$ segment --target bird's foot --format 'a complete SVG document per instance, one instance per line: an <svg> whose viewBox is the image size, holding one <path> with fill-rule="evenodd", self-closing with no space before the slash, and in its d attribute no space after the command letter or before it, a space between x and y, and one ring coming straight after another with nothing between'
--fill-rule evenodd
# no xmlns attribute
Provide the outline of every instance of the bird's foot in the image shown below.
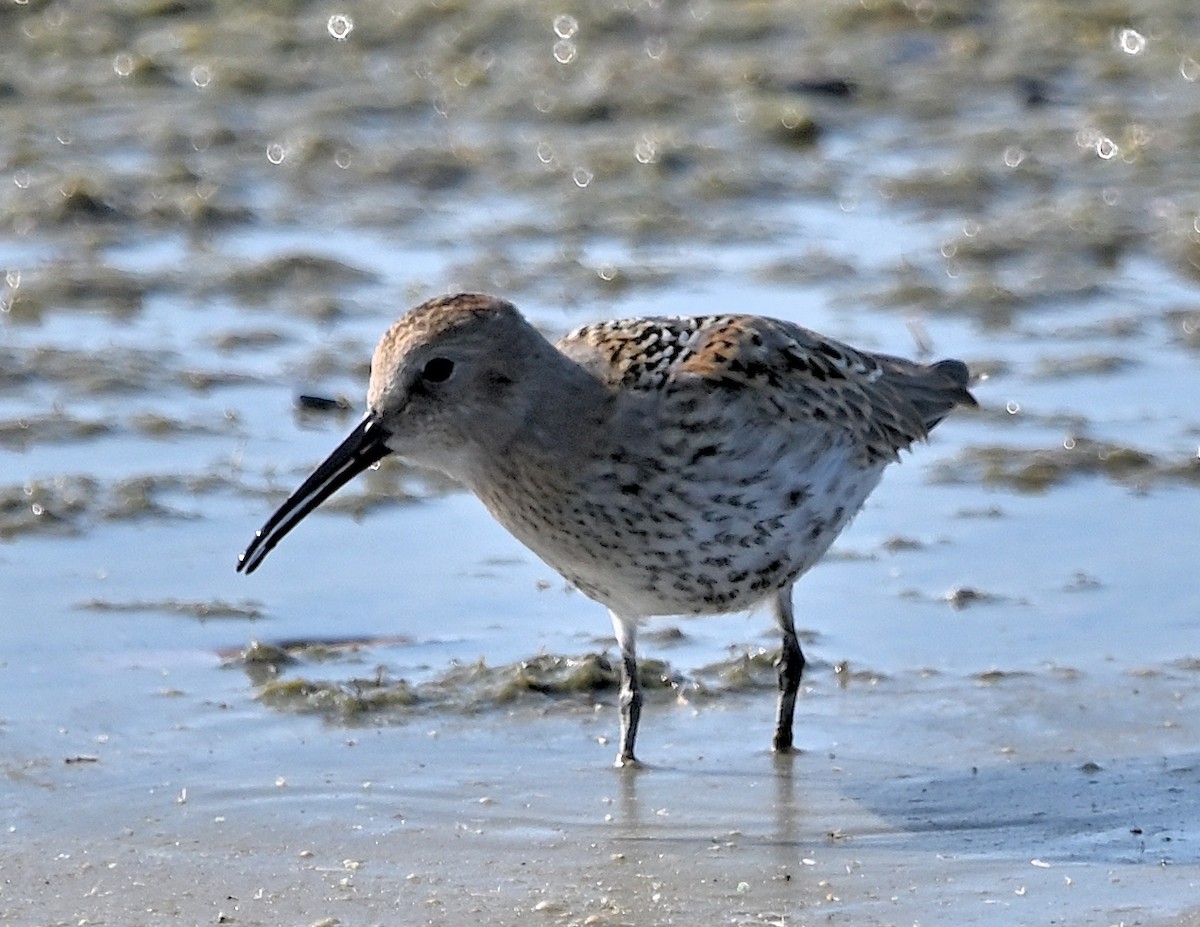
<svg viewBox="0 0 1200 927"><path fill-rule="evenodd" d="M614 763L614 768L638 770L647 768L643 763L631 754L619 754Z"/></svg>

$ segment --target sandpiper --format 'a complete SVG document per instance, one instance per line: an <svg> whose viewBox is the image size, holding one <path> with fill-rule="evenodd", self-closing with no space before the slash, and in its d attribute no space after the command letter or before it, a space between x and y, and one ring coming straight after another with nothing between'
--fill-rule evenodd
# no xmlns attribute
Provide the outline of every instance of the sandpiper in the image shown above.
<svg viewBox="0 0 1200 927"><path fill-rule="evenodd" d="M621 656L619 766L632 764L641 706L635 646L639 623L648 616L722 614L768 603L783 635L778 670L779 697L772 747L781 753L792 748L794 707L805 661L793 625L792 584L819 560L878 483L884 468L958 405L973 405L966 364L950 359L928 365L860 350L787 322L747 315L637 318L583 326L552 345L505 300L476 293L430 299L394 322L374 351L365 418L261 528L239 559L238 570L251 574L288 531L346 482L390 453L452 476L472 491L511 533L581 591L609 609Z"/></svg>

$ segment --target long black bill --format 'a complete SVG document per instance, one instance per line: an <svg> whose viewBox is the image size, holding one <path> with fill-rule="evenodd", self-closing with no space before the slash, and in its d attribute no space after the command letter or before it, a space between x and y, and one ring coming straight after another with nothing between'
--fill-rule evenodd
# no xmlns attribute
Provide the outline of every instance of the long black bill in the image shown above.
<svg viewBox="0 0 1200 927"><path fill-rule="evenodd" d="M252 543L239 555L237 571L248 574L254 572L273 548L309 513L351 479L391 453L385 442L389 435L370 415L354 429L351 433L280 507L256 533Z"/></svg>

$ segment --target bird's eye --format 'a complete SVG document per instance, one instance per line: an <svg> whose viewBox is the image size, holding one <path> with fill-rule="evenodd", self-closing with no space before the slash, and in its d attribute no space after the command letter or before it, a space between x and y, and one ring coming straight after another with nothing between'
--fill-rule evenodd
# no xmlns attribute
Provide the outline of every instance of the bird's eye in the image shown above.
<svg viewBox="0 0 1200 927"><path fill-rule="evenodd" d="M453 361L444 357L434 357L427 362L422 371L422 376L424 380L435 383L446 382L453 374L455 366Z"/></svg>

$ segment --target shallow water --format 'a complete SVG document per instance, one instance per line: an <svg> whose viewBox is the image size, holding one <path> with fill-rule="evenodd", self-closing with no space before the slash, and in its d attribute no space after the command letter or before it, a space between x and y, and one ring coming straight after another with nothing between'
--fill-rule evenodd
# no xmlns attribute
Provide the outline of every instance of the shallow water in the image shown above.
<svg viewBox="0 0 1200 927"><path fill-rule="evenodd" d="M555 923L794 922L840 916L857 923L1133 922L1185 915L1196 899L1196 526L1200 521L1197 124L1198 14L1183 0L1088 9L1069 4L642 4L570 10L535 4L347 5L354 29L338 42L325 6L298 3L197 11L168 3L28 3L0 7L6 50L0 72L0 552L1 919L12 923L127 922L133 910L186 920L233 913L243 923L322 919L518 922L536 910ZM801 756L779 764L767 752L773 699L762 653L776 646L767 615L655 622L642 650L666 663L642 725L648 772L625 779L607 769L616 727L612 692L591 674L547 695L523 663L612 652L604 610L570 590L450 485L387 462L311 518L250 579L233 574L236 555L263 519L358 418L371 346L396 313L428 295L461 287L501 292L553 334L588 319L631 314L751 311L787 318L875 350L965 358L978 375L979 412L956 414L887 477L833 552L796 590L812 666L799 714ZM252 643L327 642L275 670L238 659ZM269 700L267 681L323 683L350 700ZM300 411L299 394L348 398L349 412ZM381 681L419 695L363 711Z"/></svg>

